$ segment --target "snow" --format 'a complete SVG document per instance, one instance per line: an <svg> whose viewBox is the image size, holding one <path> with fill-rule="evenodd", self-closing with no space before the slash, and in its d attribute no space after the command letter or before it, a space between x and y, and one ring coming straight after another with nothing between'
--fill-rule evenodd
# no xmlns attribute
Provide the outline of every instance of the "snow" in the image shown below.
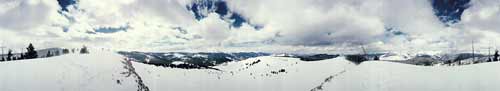
<svg viewBox="0 0 500 91"><path fill-rule="evenodd" d="M72 91L76 90L91 91L99 90L104 91L118 91L137 90L140 88L146 88L155 91L198 91L202 90L213 91L277 91L301 91L308 90L317 85L330 75L354 66L353 64L340 58L311 62L300 61L296 58L276 57L268 56L252 58L246 60L226 63L215 67L222 70L221 71L210 69L184 69L163 67L128 61L125 61L124 57L113 52L101 51L91 51L91 54L68 54L60 56L27 60L0 62L0 69L3 70L0 76L0 91L35 91L39 90L46 91Z"/></svg>
<svg viewBox="0 0 500 91"><path fill-rule="evenodd" d="M306 91L316 86L331 74L334 74L351 67L355 66L355 65L341 58L312 62L299 61L301 60L295 58L277 57L266 56L264 57L258 57L236 62L231 62L215 67L223 71L209 70L203 70L197 69L187 70L161 68L154 66L137 63L133 65L137 68L143 68L143 69L136 71L141 74L143 78L146 78L145 82L149 85L151 90L156 91L160 90L175 91L198 91L202 90L209 91ZM277 72L283 68L287 72L280 72L276 74L270 73L273 71ZM260 62L256 63L257 60L261 60Z"/></svg>
<svg viewBox="0 0 500 91"><path fill-rule="evenodd" d="M130 90L136 90L134 79L125 76L120 72L126 72L127 70L123 69L124 64L120 62L122 60L121 56L110 52L100 52L102 53L82 54L69 54L55 57L16 61L0 62L0 84L0 90L3 91L106 91L121 90L125 91ZM116 80L124 80L119 85ZM106 55L108 56L101 56Z"/></svg>
<svg viewBox="0 0 500 91"><path fill-rule="evenodd" d="M388 62L374 61L366 62L338 77L326 86L325 90L330 91L495 91L499 89L500 81L500 74L497 70L500 66L499 62L479 64L463 66L418 66Z"/></svg>
<svg viewBox="0 0 500 91"><path fill-rule="evenodd" d="M176 65L185 64L187 64L185 62L181 61L175 61L170 64Z"/></svg>
<svg viewBox="0 0 500 91"><path fill-rule="evenodd" d="M181 58L185 56L185 55L178 53L173 53L171 54L163 54L166 56L171 55L177 58Z"/></svg>
<svg viewBox="0 0 500 91"><path fill-rule="evenodd" d="M410 56L407 54L392 53L387 53L383 55L380 57L380 60L395 60L399 61L406 60L410 59Z"/></svg>
<svg viewBox="0 0 500 91"><path fill-rule="evenodd" d="M196 54L192 57L200 57L207 58L209 56L207 55L200 54Z"/></svg>
<svg viewBox="0 0 500 91"><path fill-rule="evenodd" d="M415 52L389 52L384 54L380 56L380 60L398 61L403 61L408 60L414 58L418 56L440 56L448 53L444 53L441 51L417 51Z"/></svg>

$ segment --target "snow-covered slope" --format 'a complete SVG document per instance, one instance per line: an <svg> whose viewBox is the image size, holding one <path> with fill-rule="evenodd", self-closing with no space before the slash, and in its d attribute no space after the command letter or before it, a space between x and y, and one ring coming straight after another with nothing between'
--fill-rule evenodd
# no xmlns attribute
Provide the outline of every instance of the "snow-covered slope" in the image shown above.
<svg viewBox="0 0 500 91"><path fill-rule="evenodd" d="M231 62L215 67L223 71L196 69L186 70L161 68L154 66L137 63L138 64L132 64L139 70L137 72L141 74L143 78L147 78L144 83L148 84L151 90L156 91L168 90L169 91L306 91L320 84L324 79L332 74L335 74L356 65L342 59L345 58L339 58L327 60L310 62L301 61L297 58L275 57L265 56L267 57L258 57L236 62Z"/></svg>
<svg viewBox="0 0 500 91"><path fill-rule="evenodd" d="M185 69L157 66L130 61L127 61L125 57L113 52L101 51L91 51L91 54L69 54L55 57L16 61L0 62L0 91L129 91L215 91L315 91L319 90L334 91L439 91L492 91L500 89L500 77L500 72L496 71L500 66L499 62L486 63L462 66L417 66L405 64L380 61L369 61L356 65L346 60L342 57L318 61L301 61L297 58L279 57L266 56L247 59L240 61L230 61L213 67L220 70L208 69Z"/></svg>
<svg viewBox="0 0 500 91"><path fill-rule="evenodd" d="M409 55L410 54L406 54L392 53L386 53L380 56L380 60L393 60L400 61L407 60L411 58Z"/></svg>
<svg viewBox="0 0 500 91"><path fill-rule="evenodd" d="M0 90L3 91L113 91L117 90L124 91L136 91L138 86L136 80L136 75L132 74L130 75L127 73L134 73L125 68L127 63L123 61L122 56L109 52L94 52L90 54L69 54L55 57L16 61L0 62Z"/></svg>
<svg viewBox="0 0 500 91"><path fill-rule="evenodd" d="M302 61L296 58L276 57L269 56L252 58L245 60L226 63L213 67L221 70L205 69L183 69L157 66L130 61L126 61L124 57L116 53L103 51L93 51L89 54L69 54L55 57L16 61L0 62L0 70L2 70L0 77L0 91L33 91L37 90L48 91L114 91L141 90L164 91L257 91L302 91L311 89L321 83L324 79L330 75L343 71L347 68L355 66L353 64L340 58L327 60L310 62Z"/></svg>
<svg viewBox="0 0 500 91"><path fill-rule="evenodd" d="M500 67L500 62L487 63L463 66L434 66L430 67L409 65L396 63L375 61L371 61L363 63L335 79L332 80L329 84L325 86L325 91L496 91L500 89L500 73L498 70Z"/></svg>

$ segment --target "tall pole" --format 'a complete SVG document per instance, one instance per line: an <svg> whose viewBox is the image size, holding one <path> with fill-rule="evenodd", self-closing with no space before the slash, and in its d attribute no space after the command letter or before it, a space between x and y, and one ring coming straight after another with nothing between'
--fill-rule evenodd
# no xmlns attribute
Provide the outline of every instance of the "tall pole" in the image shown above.
<svg viewBox="0 0 500 91"><path fill-rule="evenodd" d="M491 47L488 47L488 57L489 59L491 54L490 51Z"/></svg>
<svg viewBox="0 0 500 91"><path fill-rule="evenodd" d="M475 60L474 47L474 40L472 40L472 53L473 63Z"/></svg>
<svg viewBox="0 0 500 91"><path fill-rule="evenodd" d="M1 55L3 55L0 57L4 58L4 47L5 49L4 42L2 40L0 43L1 43L0 46L2 53Z"/></svg>
<svg viewBox="0 0 500 91"><path fill-rule="evenodd" d="M1 47L2 54L2 58L4 58L4 48L6 47L1 46L0 49Z"/></svg>
<svg viewBox="0 0 500 91"><path fill-rule="evenodd" d="M21 57L23 54L23 48L20 48L20 51L19 56Z"/></svg>
<svg viewBox="0 0 500 91"><path fill-rule="evenodd" d="M490 50L491 49L491 45L489 45L488 48L488 52L487 59L488 57L487 62L492 62Z"/></svg>
<svg viewBox="0 0 500 91"><path fill-rule="evenodd" d="M363 44L361 44L361 47L363 52L366 57L367 53Z"/></svg>

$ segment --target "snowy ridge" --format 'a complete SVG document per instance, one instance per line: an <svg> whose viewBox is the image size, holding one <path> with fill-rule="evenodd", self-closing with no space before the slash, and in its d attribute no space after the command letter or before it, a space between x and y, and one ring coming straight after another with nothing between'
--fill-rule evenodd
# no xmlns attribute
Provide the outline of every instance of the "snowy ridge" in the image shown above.
<svg viewBox="0 0 500 91"><path fill-rule="evenodd" d="M155 91L160 90L185 91L198 91L202 90L211 91L306 91L323 81L325 77L327 77L332 74L337 73L345 69L345 68L355 66L353 64L340 58L311 62L301 61L297 58L275 57L266 56L264 57L251 58L246 60L240 61L229 62L215 67L223 71L218 71L202 69L182 70L176 69L178 68L167 69L139 63L133 64L138 68L144 68L144 70L137 71L145 78L151 78L145 80L146 84L149 84L151 90Z"/></svg>
<svg viewBox="0 0 500 91"><path fill-rule="evenodd" d="M136 91L137 89L136 75L123 74L132 71L123 68L128 66L122 63L124 58L117 54L109 52L95 52L90 54L69 54L55 57L26 60L2 62L0 64L0 69L4 70L0 76L0 90L5 91L118 91L116 90L125 91Z"/></svg>
<svg viewBox="0 0 500 91"><path fill-rule="evenodd" d="M2 82L0 85L0 90L5 91L24 91L41 90L46 91L87 90L124 91L130 90L149 91L160 91L164 90L175 91L198 91L202 90L215 91L232 91L237 90L256 91L302 91L307 90L316 85L331 74L337 73L347 67L355 66L353 64L340 58L310 62L302 61L296 58L276 57L267 56L252 58L245 60L228 62L214 67L222 70L221 71L206 69L192 69L188 70L179 68L173 68L151 65L127 60L124 56L116 53L103 51L93 51L89 54L70 54L48 58L4 62L0 62L0 69L9 70L16 70L4 72L0 76Z"/></svg>
<svg viewBox="0 0 500 91"><path fill-rule="evenodd" d="M444 66L436 66L430 67L409 65L396 63L375 61L368 61L370 62L365 62L345 74L340 76L332 83L325 87L325 90L330 91L368 91L366 90L375 91L495 91L500 89L498 86L500 81L498 71L492 69L498 69L500 64L499 62L461 66L450 67Z"/></svg>
<svg viewBox="0 0 500 91"><path fill-rule="evenodd" d="M156 53L150 52L126 52L120 51L118 53L132 59L134 61L161 66L162 66L191 69L196 68L212 68L212 66L218 65L226 62L233 61L238 61L250 58L261 56L266 56L271 54L266 53L250 52L226 53L219 52L213 53L203 52L199 53L177 52ZM183 63L181 64L178 63Z"/></svg>
<svg viewBox="0 0 500 91"><path fill-rule="evenodd" d="M9 71L3 71L0 76L0 90L5 91L33 91L37 90L48 91L122 91L126 91L130 90L137 91L212 91L317 91L321 90L330 91L364 91L368 90L383 91L433 91L437 90L454 91L460 90L469 91L478 90L493 91L500 88L500 78L500 74L494 70L499 68L500 63L496 62L459 66L419 66L383 61L370 61L364 62L358 65L348 61L342 56L336 58L317 61L302 61L298 58L265 56L252 58L240 61L230 61L213 67L221 70L201 69L186 69L157 66L133 61L117 53L102 51L91 51L91 54L69 54L55 57L16 61L0 62L0 69Z"/></svg>

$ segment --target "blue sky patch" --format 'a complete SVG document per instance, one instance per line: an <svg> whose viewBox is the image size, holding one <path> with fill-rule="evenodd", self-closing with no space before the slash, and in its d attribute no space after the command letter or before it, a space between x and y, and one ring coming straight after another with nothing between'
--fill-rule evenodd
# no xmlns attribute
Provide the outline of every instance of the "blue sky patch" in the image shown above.
<svg viewBox="0 0 500 91"><path fill-rule="evenodd" d="M204 19L208 15L203 12L211 13L215 13L219 15L221 19L229 15L229 19L231 20L231 26L237 28L241 27L243 23L247 23L248 22L243 16L238 13L231 11L230 10L225 1L217 0L198 0L198 1L188 6L186 6L188 10L192 12L193 13L195 18L198 20ZM261 27L263 26L258 26Z"/></svg>
<svg viewBox="0 0 500 91"><path fill-rule="evenodd" d="M78 2L75 0L57 0L58 3L61 8L61 11L68 11L67 7L71 5L75 4Z"/></svg>
<svg viewBox="0 0 500 91"><path fill-rule="evenodd" d="M131 27L127 25L126 26L114 27L101 27L93 29L96 31L94 32L105 33L113 33L121 31L126 31Z"/></svg>
<svg viewBox="0 0 500 91"><path fill-rule="evenodd" d="M439 19L442 22L446 25L448 26L451 24L458 23L460 20L461 22L461 16L464 10L468 8L470 6L469 4L470 0L432 0L432 5L434 13Z"/></svg>

